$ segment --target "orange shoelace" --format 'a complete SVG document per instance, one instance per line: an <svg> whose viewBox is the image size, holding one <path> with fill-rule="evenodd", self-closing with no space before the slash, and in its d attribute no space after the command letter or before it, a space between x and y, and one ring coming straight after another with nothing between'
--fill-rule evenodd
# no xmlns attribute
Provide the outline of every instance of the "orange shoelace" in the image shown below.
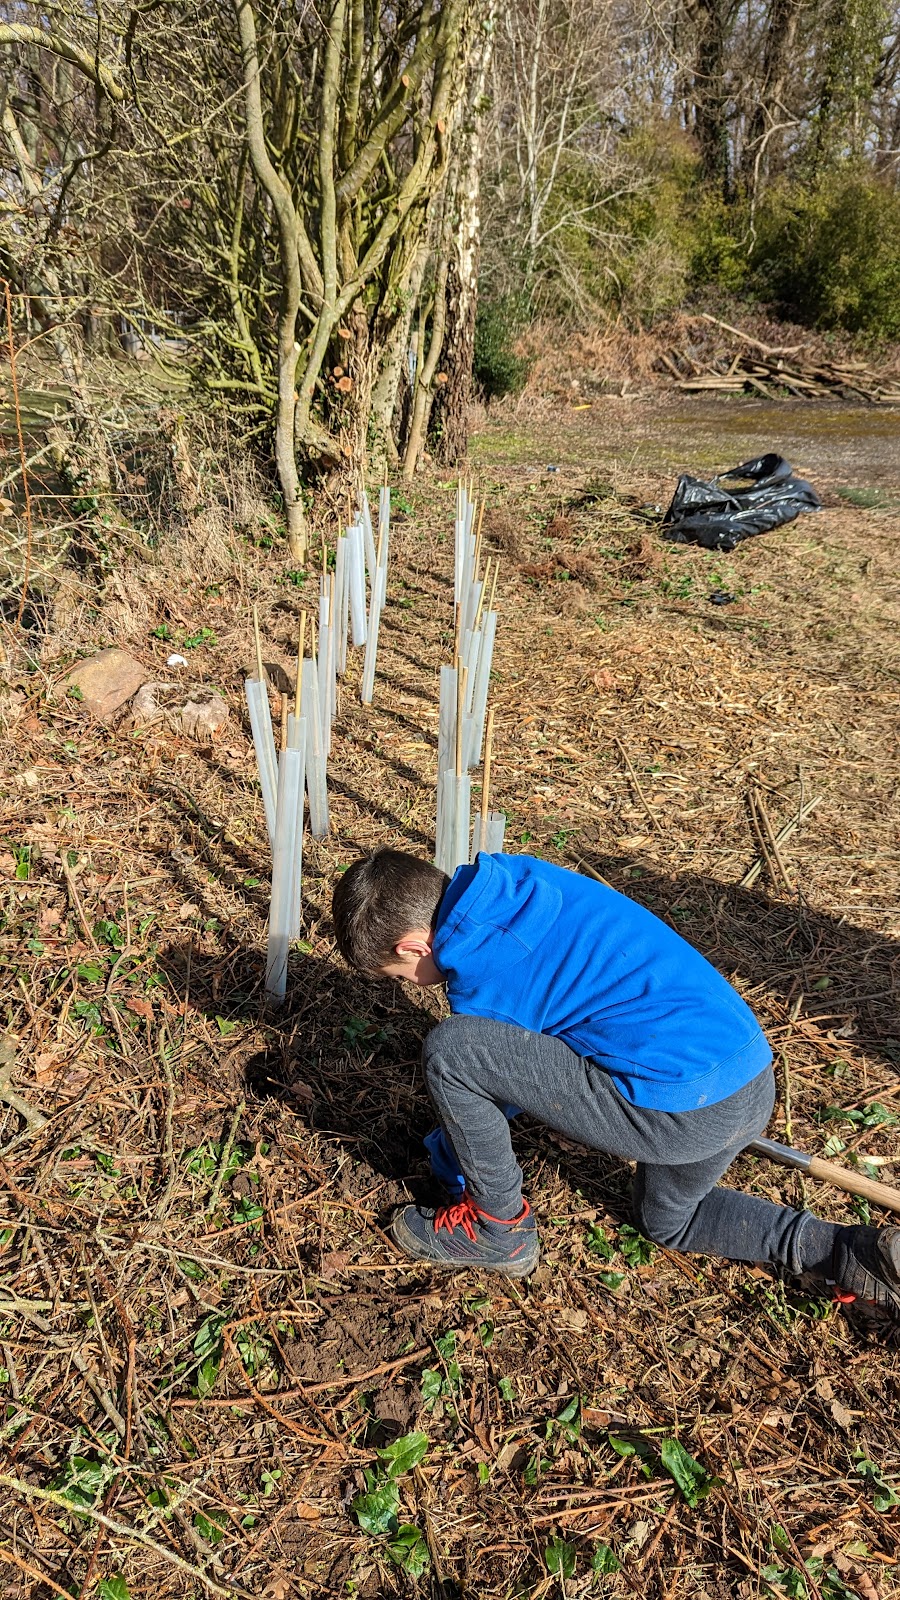
<svg viewBox="0 0 900 1600"><path fill-rule="evenodd" d="M496 1218L476 1207L466 1193L462 1200L439 1209L435 1214L433 1227L436 1234L444 1227L451 1233L460 1226L472 1243L476 1241L475 1226L480 1215L489 1221L502 1223L508 1226L512 1226L521 1222L529 1215L530 1209L529 1201L523 1199L522 1211L515 1218L507 1219Z"/></svg>
<svg viewBox="0 0 900 1600"><path fill-rule="evenodd" d="M475 1226L478 1214L477 1210L468 1196L464 1195L462 1200L439 1209L434 1216L434 1231L437 1235L441 1228L445 1228L451 1233L460 1226L472 1243L476 1241Z"/></svg>

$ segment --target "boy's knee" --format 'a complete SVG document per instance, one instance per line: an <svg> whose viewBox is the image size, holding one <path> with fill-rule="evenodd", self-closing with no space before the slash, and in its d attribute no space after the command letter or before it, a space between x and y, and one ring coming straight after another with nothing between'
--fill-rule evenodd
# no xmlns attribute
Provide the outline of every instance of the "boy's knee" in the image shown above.
<svg viewBox="0 0 900 1600"><path fill-rule="evenodd" d="M666 1226L659 1218L655 1218L645 1212L633 1209L633 1224L644 1237L661 1248L676 1249L680 1248L680 1241L684 1226Z"/></svg>
<svg viewBox="0 0 900 1600"><path fill-rule="evenodd" d="M430 1085L460 1066L469 1054L481 1019L460 1015L454 1015L444 1020L429 1032L424 1041L422 1051L423 1068L426 1084Z"/></svg>
<svg viewBox="0 0 900 1600"><path fill-rule="evenodd" d="M684 1220L667 1217L656 1207L648 1203L645 1195L636 1182L632 1197L632 1220L634 1225L644 1237L663 1248L678 1248L678 1243L684 1228Z"/></svg>

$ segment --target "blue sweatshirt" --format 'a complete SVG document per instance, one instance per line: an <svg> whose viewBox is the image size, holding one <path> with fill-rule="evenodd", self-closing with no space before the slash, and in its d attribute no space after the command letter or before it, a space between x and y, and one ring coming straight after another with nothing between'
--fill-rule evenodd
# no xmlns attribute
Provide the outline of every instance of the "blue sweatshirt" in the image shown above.
<svg viewBox="0 0 900 1600"><path fill-rule="evenodd" d="M752 1080L770 1063L773 1055L753 1013L733 988L693 947L645 908L595 881L528 856L479 854L475 863L458 868L439 908L432 955L445 979L452 1012L489 1018L560 1038L581 1056L593 1059L608 1073L624 1098L635 1106L673 1112L691 1110L723 1100Z"/></svg>

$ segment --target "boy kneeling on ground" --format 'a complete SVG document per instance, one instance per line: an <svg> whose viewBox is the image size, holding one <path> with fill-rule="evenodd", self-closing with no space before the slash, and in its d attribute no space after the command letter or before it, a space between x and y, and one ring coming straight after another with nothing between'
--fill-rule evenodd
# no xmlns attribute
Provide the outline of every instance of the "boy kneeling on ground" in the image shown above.
<svg viewBox="0 0 900 1600"><path fill-rule="evenodd" d="M353 863L336 887L332 906L338 946L347 963L369 976L401 978L423 986L444 984L453 1015L428 1033L423 1052L425 1080L441 1126L428 1140L435 1170L449 1180L453 1199L436 1210L407 1205L392 1222L393 1238L407 1255L439 1267L476 1267L518 1278L532 1273L539 1260L538 1234L511 1143L507 1117L518 1109L579 1143L637 1164L633 1195L634 1224L650 1239L676 1250L774 1266L834 1288L836 1300L872 1302L900 1320L900 1227L841 1226L717 1183L735 1158L767 1125L776 1099L771 1050L753 1014L732 986L689 944L650 912L608 887L531 857L482 854L452 876L403 852L385 849Z"/></svg>

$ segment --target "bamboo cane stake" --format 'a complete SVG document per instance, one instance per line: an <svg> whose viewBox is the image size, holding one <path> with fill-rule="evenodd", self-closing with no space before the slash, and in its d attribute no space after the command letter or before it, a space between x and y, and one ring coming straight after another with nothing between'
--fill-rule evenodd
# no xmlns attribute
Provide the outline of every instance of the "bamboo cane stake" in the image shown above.
<svg viewBox="0 0 900 1600"><path fill-rule="evenodd" d="M485 748L483 769L478 850L485 850L487 841L490 809L490 794L495 708L491 707L488 712L485 739Z"/></svg>
<svg viewBox="0 0 900 1600"><path fill-rule="evenodd" d="M466 666L461 666L458 671L457 686L457 698L455 740L455 772L458 779L462 776L463 768L463 719L466 700L467 670Z"/></svg>
<svg viewBox="0 0 900 1600"><path fill-rule="evenodd" d="M483 500L480 506L475 537L475 553L474 570L477 575L477 573L480 557L482 534L482 526L485 508L485 503Z"/></svg>
<svg viewBox="0 0 900 1600"><path fill-rule="evenodd" d="M757 813L764 832L767 837L772 856L777 865L785 886L789 890L793 888L789 874L780 851L779 844L771 823L761 790L757 789L755 793L755 801Z"/></svg>
<svg viewBox="0 0 900 1600"><path fill-rule="evenodd" d="M491 557L487 556L485 564L484 576L481 583L477 609L475 615L472 626L473 632L477 632L480 624L484 607L485 598L488 592L489 582L489 576L491 565Z"/></svg>
<svg viewBox="0 0 900 1600"><path fill-rule="evenodd" d="M255 603L252 612L253 620L258 681L265 686L267 680L263 664L258 608Z"/></svg>

